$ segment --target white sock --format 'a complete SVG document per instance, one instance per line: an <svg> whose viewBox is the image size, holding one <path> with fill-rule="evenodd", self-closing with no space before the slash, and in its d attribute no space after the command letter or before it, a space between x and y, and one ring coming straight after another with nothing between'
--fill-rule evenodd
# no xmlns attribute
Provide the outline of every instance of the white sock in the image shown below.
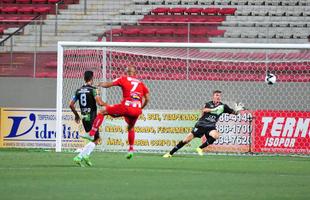
<svg viewBox="0 0 310 200"><path fill-rule="evenodd" d="M90 155L93 151L94 150L96 145L95 144L94 142L90 142L88 146L87 144L88 147L87 148L86 155L89 156L90 156Z"/></svg>
<svg viewBox="0 0 310 200"><path fill-rule="evenodd" d="M94 142L90 142L86 145L85 145L81 152L78 154L78 157L82 158L83 157L87 155L88 156L89 156L91 152L92 152L95 147L95 143Z"/></svg>

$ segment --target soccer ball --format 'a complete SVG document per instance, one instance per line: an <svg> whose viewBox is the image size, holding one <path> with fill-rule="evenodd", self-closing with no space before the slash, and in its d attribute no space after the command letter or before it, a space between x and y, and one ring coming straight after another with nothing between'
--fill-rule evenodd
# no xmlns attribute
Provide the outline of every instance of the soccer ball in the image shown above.
<svg viewBox="0 0 310 200"><path fill-rule="evenodd" d="M270 73L268 73L265 78L265 82L270 85L274 84L276 81L276 76L274 74Z"/></svg>

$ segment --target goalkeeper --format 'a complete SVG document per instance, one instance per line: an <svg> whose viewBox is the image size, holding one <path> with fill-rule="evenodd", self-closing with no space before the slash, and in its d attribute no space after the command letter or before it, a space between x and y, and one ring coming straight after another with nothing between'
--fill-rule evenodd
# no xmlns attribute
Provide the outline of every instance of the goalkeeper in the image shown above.
<svg viewBox="0 0 310 200"><path fill-rule="evenodd" d="M173 157L171 156L194 138L197 137L201 138L204 134L206 137L206 142L200 145L196 150L199 155L203 155L203 149L210 145L214 143L215 140L219 138L220 133L216 129L216 124L221 114L226 113L238 115L239 111L244 109L241 104L236 104L235 109L231 109L228 105L221 103L221 91L216 89L213 93L212 101L208 102L202 110L202 115L195 125L190 133L181 141L169 152L162 157L166 158Z"/></svg>

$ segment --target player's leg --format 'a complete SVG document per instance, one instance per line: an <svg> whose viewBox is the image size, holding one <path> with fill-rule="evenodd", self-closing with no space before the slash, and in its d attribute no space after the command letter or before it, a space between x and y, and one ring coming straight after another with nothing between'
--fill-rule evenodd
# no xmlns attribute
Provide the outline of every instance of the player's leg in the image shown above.
<svg viewBox="0 0 310 200"><path fill-rule="evenodd" d="M191 133L190 133L181 141L168 153L166 153L163 157L167 158L172 157L172 155L180 149L186 144L190 142L193 138L197 137L201 138L204 135L205 129L204 127L197 126L195 125L192 130Z"/></svg>
<svg viewBox="0 0 310 200"><path fill-rule="evenodd" d="M196 150L199 155L203 155L203 149L210 145L214 143L215 140L219 138L220 133L215 129L214 129L207 131L205 135L206 137L206 141L197 148Z"/></svg>
<svg viewBox="0 0 310 200"><path fill-rule="evenodd" d="M92 137L94 137L95 134L104 120L104 116L106 115L110 115L114 117L117 116L123 116L126 110L125 111L124 105L120 104L115 104L117 105L108 105L103 107L99 112L96 117L92 126L92 128L89 134Z"/></svg>
<svg viewBox="0 0 310 200"><path fill-rule="evenodd" d="M79 154L75 157L74 158L74 162L80 166L83 166L82 161L86 161L86 164L90 166L89 163L88 164L86 160L88 160L89 160L89 156L95 147L95 142L89 142L89 143L85 145ZM92 126L92 123L95 116L95 114L91 114L93 115L89 117L91 118L83 119L82 118L82 123L85 131L88 132L89 132ZM85 160L85 157L87 159ZM98 134L99 136L99 133Z"/></svg>
<svg viewBox="0 0 310 200"><path fill-rule="evenodd" d="M185 145L191 141L195 136L193 133L194 132L190 132L187 136L176 145L170 152L166 153L163 157L167 158L172 157L173 154L175 153Z"/></svg>
<svg viewBox="0 0 310 200"><path fill-rule="evenodd" d="M91 163L90 156L93 151L94 151L96 144L97 146L100 140L99 133L99 131L97 131L94 137L94 142L90 142L85 146L86 148L84 156L83 154L83 159L88 166L93 166L92 161Z"/></svg>
<svg viewBox="0 0 310 200"><path fill-rule="evenodd" d="M134 126L138 118L139 117L125 117L125 120L128 125L128 142L129 144L128 153L126 157L127 159L131 159L133 156L134 147L135 135Z"/></svg>
<svg viewBox="0 0 310 200"><path fill-rule="evenodd" d="M96 117L92 125L92 127L89 133L89 136L94 137L100 126L102 124L104 120L104 115L107 115L108 114L107 109L108 106L104 106L99 112Z"/></svg>

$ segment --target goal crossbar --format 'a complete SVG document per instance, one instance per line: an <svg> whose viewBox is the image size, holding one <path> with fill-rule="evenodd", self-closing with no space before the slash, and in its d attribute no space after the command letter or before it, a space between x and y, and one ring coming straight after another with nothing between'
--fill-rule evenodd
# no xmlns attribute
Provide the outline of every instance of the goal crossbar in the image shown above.
<svg viewBox="0 0 310 200"><path fill-rule="evenodd" d="M146 47L153 48L205 48L214 49L212 48L221 49L225 48L234 49L310 49L310 44L290 44L268 43L166 43L144 42L82 42L60 41L58 43L58 47L64 46L71 47L75 46L84 47L143 47L148 48Z"/></svg>

